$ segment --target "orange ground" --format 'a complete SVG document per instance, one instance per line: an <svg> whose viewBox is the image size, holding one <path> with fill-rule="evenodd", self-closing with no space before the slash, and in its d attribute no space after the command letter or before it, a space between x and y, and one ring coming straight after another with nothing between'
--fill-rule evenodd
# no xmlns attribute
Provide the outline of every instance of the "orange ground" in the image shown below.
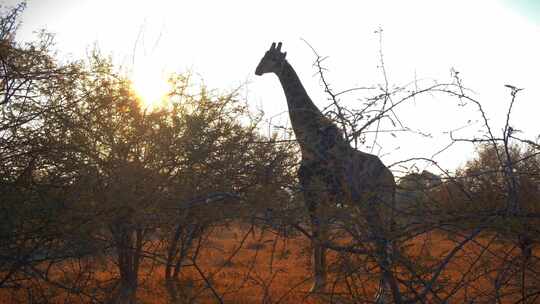
<svg viewBox="0 0 540 304"><path fill-rule="evenodd" d="M308 295L307 291L311 284L309 272L309 243L301 236L287 239L277 238L269 232L262 233L259 231L248 235L243 248L230 259L230 255L248 231L238 228L227 229L213 235L199 259L199 268L225 303L317 303L317 298ZM489 237L481 237L477 243L471 242L464 248L441 274L441 277L449 282L459 282L467 273L467 288L463 288L448 300L448 303L461 303L467 297L489 292L496 274L490 271L507 252L511 258L517 252L506 245L489 242ZM457 244L441 234L432 234L418 237L407 245L407 254L423 259L424 263L429 263L430 258L434 261L440 261ZM151 275L141 274L141 287L138 293L140 303L157 304L167 303L167 295L163 282L163 268L154 268ZM188 267L185 272L185 286L192 286L185 289L185 296L196 298L196 303L216 303L216 297L206 285L202 277L194 267ZM365 283L366 277L347 280L338 280L334 289L337 296L343 292L372 296L376 280L372 280L371 284ZM65 303L76 302L72 297L68 300L62 297L51 299L51 303ZM14 298L10 298L4 289L2 297L6 303L15 303ZM367 290L361 291L350 286L358 282ZM102 278L110 275L104 268L104 273L95 273ZM507 297L508 302L516 301L516 297ZM476 259L482 251L483 258ZM406 274L402 279L408 279Z"/></svg>

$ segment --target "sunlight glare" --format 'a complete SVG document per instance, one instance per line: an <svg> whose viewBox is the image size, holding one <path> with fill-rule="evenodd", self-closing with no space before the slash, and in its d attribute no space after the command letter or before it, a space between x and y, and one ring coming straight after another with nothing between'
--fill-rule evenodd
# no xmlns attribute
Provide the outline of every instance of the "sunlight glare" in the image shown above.
<svg viewBox="0 0 540 304"><path fill-rule="evenodd" d="M153 110L164 107L166 100L165 98L169 90L169 85L167 80L166 73L148 62L137 64L132 71L131 76L132 85L135 92L141 100L143 108Z"/></svg>

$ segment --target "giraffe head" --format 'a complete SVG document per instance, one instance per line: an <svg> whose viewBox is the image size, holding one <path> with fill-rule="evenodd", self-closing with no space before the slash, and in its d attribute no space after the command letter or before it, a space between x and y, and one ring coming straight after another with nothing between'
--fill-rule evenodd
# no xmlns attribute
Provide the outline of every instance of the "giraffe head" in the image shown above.
<svg viewBox="0 0 540 304"><path fill-rule="evenodd" d="M274 73L278 74L282 71L283 67L283 63L285 62L286 52L281 52L281 47L283 43L279 42L276 48L276 43L272 43L270 49L266 52L264 56L261 60L256 69L255 74L260 76L265 73Z"/></svg>

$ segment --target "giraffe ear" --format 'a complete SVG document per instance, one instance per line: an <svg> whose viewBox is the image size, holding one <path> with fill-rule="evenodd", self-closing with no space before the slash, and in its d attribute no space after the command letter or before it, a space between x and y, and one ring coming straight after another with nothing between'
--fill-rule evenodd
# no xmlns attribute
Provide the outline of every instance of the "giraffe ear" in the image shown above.
<svg viewBox="0 0 540 304"><path fill-rule="evenodd" d="M286 59L285 58L287 54L287 52L284 52L282 55L282 59Z"/></svg>

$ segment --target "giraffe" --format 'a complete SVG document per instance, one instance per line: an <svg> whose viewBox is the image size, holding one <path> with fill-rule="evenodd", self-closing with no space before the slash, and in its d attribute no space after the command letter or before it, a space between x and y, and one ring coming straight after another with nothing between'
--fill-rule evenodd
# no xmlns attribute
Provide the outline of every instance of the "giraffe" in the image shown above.
<svg viewBox="0 0 540 304"><path fill-rule="evenodd" d="M312 235L314 281L311 291L324 291L327 276L326 269L325 249L322 245L326 236L324 207L344 203L352 206L365 218L379 258L382 272L380 288L377 302L382 303L386 294L393 290L393 298L399 297L397 283L389 271L388 244L388 234L391 224L390 215L386 218L382 217L383 209L391 210L396 186L393 175L377 156L354 149L350 145L343 137L339 128L317 108L310 98L293 68L285 58L287 53L281 51L282 42L273 43L256 68L255 74L259 76L269 72L277 75L285 94L291 124L301 151L301 160L298 176L304 196L304 202L310 216Z"/></svg>

